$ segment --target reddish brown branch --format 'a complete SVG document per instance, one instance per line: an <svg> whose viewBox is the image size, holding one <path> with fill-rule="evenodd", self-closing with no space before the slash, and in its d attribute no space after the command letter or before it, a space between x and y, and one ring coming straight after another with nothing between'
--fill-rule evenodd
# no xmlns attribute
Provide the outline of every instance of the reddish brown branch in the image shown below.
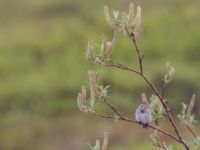
<svg viewBox="0 0 200 150"><path fill-rule="evenodd" d="M88 113L92 113L91 114L96 116L99 117L103 118L112 119L114 117L112 116L108 116L94 112L95 111L91 111Z"/></svg>
<svg viewBox="0 0 200 150"><path fill-rule="evenodd" d="M154 85L143 72L143 68L142 59L143 57L141 56L139 48L138 48L136 40L134 36L132 36L131 39L133 41L136 51L139 62L140 70L140 72L134 69L121 64L114 64L116 63L107 64L106 66L119 68L123 70L125 70L133 72L139 75L145 80L148 85L159 99L165 109L169 120L172 126L173 127L175 132L178 137L180 143L181 143L185 146L186 150L189 150L189 146L187 144L184 140L173 118L169 109L169 107L168 105L161 94L160 94L158 90Z"/></svg>
<svg viewBox="0 0 200 150"><path fill-rule="evenodd" d="M106 101L104 101L105 104L113 110L113 112L117 114L120 118L124 118L114 105L113 105L110 103Z"/></svg>
<svg viewBox="0 0 200 150"><path fill-rule="evenodd" d="M175 123L172 116L168 106L162 97L159 93L159 92L151 81L143 74L140 76L142 76L145 81L146 81L149 86L159 99L165 109L170 122L173 127L175 131L175 132L179 138L181 140L185 143L186 142L184 142L179 130L178 129L178 128Z"/></svg>
<svg viewBox="0 0 200 150"><path fill-rule="evenodd" d="M160 143L163 149L164 150L168 150L168 149L165 143L162 138L161 136L160 139Z"/></svg>
<svg viewBox="0 0 200 150"><path fill-rule="evenodd" d="M134 35L131 35L130 37L133 43L136 50L138 61L140 69L140 72L143 73L143 65L142 58L143 60L143 55L141 55L139 47L138 48L137 43Z"/></svg>
<svg viewBox="0 0 200 150"><path fill-rule="evenodd" d="M169 120L174 129L174 130L178 137L181 141L181 142L185 147L187 150L189 149L189 147L184 140L177 126L174 121L169 108L167 104L160 94L159 92L152 82L143 74L141 74L141 75L146 82L149 86L159 99L165 109Z"/></svg>
<svg viewBox="0 0 200 150"><path fill-rule="evenodd" d="M186 124L186 129L195 137L193 138L197 138L197 136L193 130L187 125Z"/></svg>
<svg viewBox="0 0 200 150"><path fill-rule="evenodd" d="M180 139L177 138L177 137L170 133L151 124L149 124L148 127L152 129L157 130L159 132L164 134L165 135L170 137L178 142L181 142ZM141 124L140 123L134 120L129 119L123 116L117 111L115 107L113 107L113 105L108 106L112 108L111 109L117 114L119 114L121 115L117 117L120 117L117 119L124 121L137 124ZM115 117L113 116L106 116L92 111L91 114L98 117L103 118L111 119L115 119Z"/></svg>
<svg viewBox="0 0 200 150"><path fill-rule="evenodd" d="M156 130L172 138L178 142L180 142L180 141L177 137L170 133L164 130L150 124L149 123L148 127ZM124 119L120 119L122 120L130 122L140 124L137 122L126 118L122 118Z"/></svg>
<svg viewBox="0 0 200 150"><path fill-rule="evenodd" d="M116 113L119 117L120 120L122 120L130 122L139 124L137 121L131 120L125 117L119 112L115 106L110 103L106 101L103 102L112 109L114 113ZM173 135L169 133L168 132L158 128L158 127L151 125L149 125L147 126L158 131L162 133L171 137L177 141L179 141L180 142L178 138L177 138Z"/></svg>
<svg viewBox="0 0 200 150"><path fill-rule="evenodd" d="M110 67L114 67L119 68L123 70L134 72L137 74L141 75L141 73L135 69L129 67L118 63L115 63L111 62L110 64L106 64L105 66Z"/></svg>
<svg viewBox="0 0 200 150"><path fill-rule="evenodd" d="M141 71L141 75L143 78L147 83L159 99L161 102L166 111L168 117L170 122L174 129L176 134L177 134L178 138L182 141L183 145L187 148L185 149L189 149L186 143L183 139L182 135L181 135L179 130L174 121L170 111L169 112L169 108L167 104L164 100L162 96L161 96L159 92L152 82L143 74L142 67L142 60L140 55L140 51L137 45L137 43L135 37L136 36L131 36L131 40L133 41L136 51L139 61Z"/></svg>

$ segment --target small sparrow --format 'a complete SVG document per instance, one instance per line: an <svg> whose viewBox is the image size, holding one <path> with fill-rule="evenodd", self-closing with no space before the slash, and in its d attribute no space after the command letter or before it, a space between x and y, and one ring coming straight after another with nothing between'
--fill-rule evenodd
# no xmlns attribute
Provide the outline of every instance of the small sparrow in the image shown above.
<svg viewBox="0 0 200 150"><path fill-rule="evenodd" d="M136 121L143 125L143 128L147 128L149 123L152 122L152 116L150 108L148 102L143 100L143 103L139 105L137 109L136 108L135 117Z"/></svg>

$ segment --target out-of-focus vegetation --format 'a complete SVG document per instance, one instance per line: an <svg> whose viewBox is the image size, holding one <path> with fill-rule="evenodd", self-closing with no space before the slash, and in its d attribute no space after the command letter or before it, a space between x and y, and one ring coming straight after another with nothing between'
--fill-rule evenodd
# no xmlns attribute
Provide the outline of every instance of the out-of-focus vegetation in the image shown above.
<svg viewBox="0 0 200 150"><path fill-rule="evenodd" d="M110 134L109 150L134 149L140 150L147 149L153 149L153 146L148 143L149 138L144 136L147 131L139 131L138 126L101 120L92 117L86 116L79 112L76 104L76 95L79 90L81 84L86 83L87 76L86 72L90 64L84 59L84 53L88 37L92 37L96 42L100 42L100 34L104 32L110 37L113 33L107 25L103 15L103 7L105 3L102 1L86 0L55 0L0 0L0 134L0 150L30 150L34 149L43 150L64 150L88 149L86 142L91 142L102 134L104 130L108 130ZM198 94L200 90L199 69L200 59L200 20L199 16L200 4L199 0L182 1L176 0L163 1L155 0L147 1L142 0L135 3L142 6L143 20L143 34L139 40L140 47L145 55L145 67L146 73L150 75L151 79L159 86L165 72L165 63L169 62L175 67L175 80L168 90L168 97L171 105L178 110L181 108L180 102L189 100L192 94L196 93L199 100ZM141 92L149 90L144 86L144 82L135 75L118 70L99 67L98 70L102 72L103 82L111 85L111 100L123 111L129 116L133 116L134 109L139 102L139 96ZM136 65L136 57L130 41L122 35L112 56L116 60L131 65ZM123 10L127 8L130 1L126 0L113 0L109 2L105 1L111 8ZM195 105L196 113L200 114L199 104ZM101 112L106 109L100 107Z"/></svg>

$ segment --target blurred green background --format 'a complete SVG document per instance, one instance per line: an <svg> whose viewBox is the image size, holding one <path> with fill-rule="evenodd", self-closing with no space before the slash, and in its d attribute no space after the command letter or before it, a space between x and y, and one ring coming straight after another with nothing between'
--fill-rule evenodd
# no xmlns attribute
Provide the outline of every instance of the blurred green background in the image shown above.
<svg viewBox="0 0 200 150"><path fill-rule="evenodd" d="M126 149L149 150L154 149L148 136L149 131L142 130L139 126L126 123L100 119L80 113L76 105L76 97L82 84L88 84L87 77L87 70L90 69L98 70L102 75L102 84L111 84L111 101L125 114L132 118L136 107L140 102L140 93L146 91L150 97L152 94L143 81L136 75L118 70L91 65L84 57L84 53L88 38L93 38L98 44L102 33L106 33L110 38L112 35L112 30L108 27L104 18L103 7L106 3L112 9L127 10L130 0L109 0L111 1L78 0L0 0L0 150L88 150L87 142L94 144L96 138L102 138L104 131L108 131L110 135L109 150L121 150ZM170 62L175 69L175 78L167 92L170 105L173 107L174 114L179 112L181 101L187 102L193 93L199 94L200 89L199 70L200 62L200 19L199 15L200 11L200 0L170 0L166 1L154 0L138 0L134 2L142 7L143 23L143 35L138 39L140 47L145 55L144 66L146 72L155 84L160 88L163 76L166 71L165 63ZM112 56L113 60L132 66L136 66L136 57L130 41L125 36L121 35ZM198 117L200 116L200 106L198 102L195 106L195 111ZM110 113L103 107L97 106L101 112ZM178 147L175 149L182 149Z"/></svg>

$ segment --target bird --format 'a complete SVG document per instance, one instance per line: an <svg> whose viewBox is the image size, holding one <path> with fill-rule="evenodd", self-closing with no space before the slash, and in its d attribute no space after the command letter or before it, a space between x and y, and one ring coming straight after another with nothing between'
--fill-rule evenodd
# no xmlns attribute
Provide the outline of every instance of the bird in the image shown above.
<svg viewBox="0 0 200 150"><path fill-rule="evenodd" d="M137 108L135 112L135 120L140 124L144 127L142 128L147 128L149 123L153 122L152 121L152 116L149 104L147 100L145 95L143 93L142 96L142 102Z"/></svg>

